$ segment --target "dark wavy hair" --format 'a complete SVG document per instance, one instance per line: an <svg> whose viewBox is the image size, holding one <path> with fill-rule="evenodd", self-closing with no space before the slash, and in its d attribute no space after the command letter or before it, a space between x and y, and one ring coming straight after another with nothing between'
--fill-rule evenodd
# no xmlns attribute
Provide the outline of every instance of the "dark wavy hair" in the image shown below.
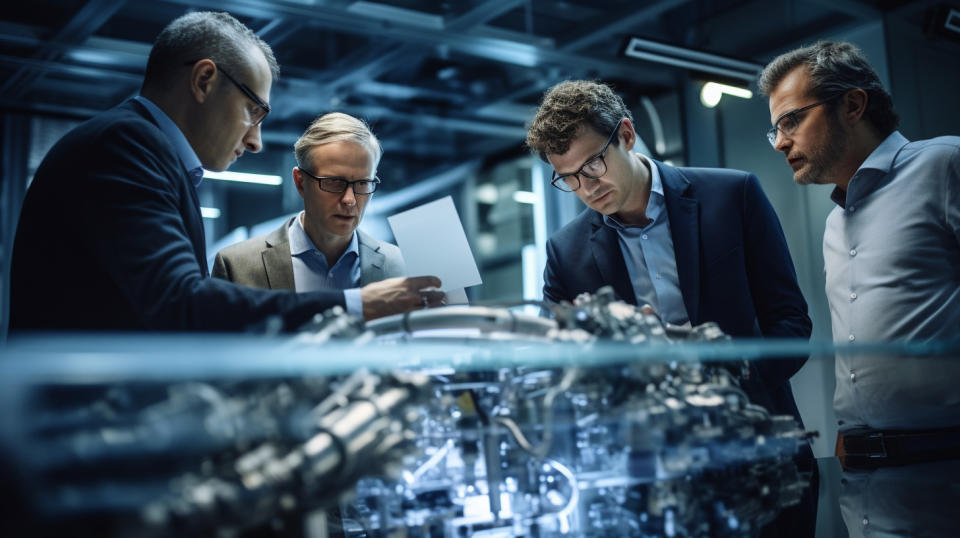
<svg viewBox="0 0 960 538"><path fill-rule="evenodd" d="M760 74L758 85L762 94L769 96L787 74L800 65L806 66L810 75L813 95L818 99L824 99L858 88L867 92L868 99L865 117L881 136L886 136L896 130L899 124L899 117L894 109L891 96L883 87L878 76L860 49L851 43L824 41L786 53L776 58L767 65ZM827 103L832 109L840 105L836 102Z"/></svg>
<svg viewBox="0 0 960 538"><path fill-rule="evenodd" d="M599 82L578 80L562 82L549 89L544 95L541 104L530 125L526 139L527 146L545 162L547 154L562 154L567 152L573 140L581 134L581 127L587 126L604 135L612 131L620 120L625 117L633 119L631 113L622 100L608 85ZM615 146L620 142L617 136L612 142Z"/></svg>

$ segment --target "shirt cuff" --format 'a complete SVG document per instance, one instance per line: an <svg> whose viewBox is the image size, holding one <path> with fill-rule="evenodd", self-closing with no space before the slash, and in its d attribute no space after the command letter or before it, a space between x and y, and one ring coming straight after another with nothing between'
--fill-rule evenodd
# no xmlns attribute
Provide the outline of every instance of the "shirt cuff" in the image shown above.
<svg viewBox="0 0 960 538"><path fill-rule="evenodd" d="M361 288L353 288L351 289L344 290L345 303L347 312L352 315L362 319L363 317L362 299Z"/></svg>

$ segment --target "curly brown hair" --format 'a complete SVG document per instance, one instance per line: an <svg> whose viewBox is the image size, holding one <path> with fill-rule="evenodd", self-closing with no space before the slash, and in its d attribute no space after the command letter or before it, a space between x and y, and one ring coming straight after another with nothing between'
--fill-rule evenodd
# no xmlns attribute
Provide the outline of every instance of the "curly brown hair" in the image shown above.
<svg viewBox="0 0 960 538"><path fill-rule="evenodd" d="M604 134L612 131L620 120L625 117L633 120L631 113L622 100L607 84L593 81L578 80L559 83L548 90L544 95L540 106L530 125L526 140L527 146L545 162L548 154L560 155L567 152L574 139L581 134L584 126L589 126L599 133ZM619 144L619 137L613 140L614 145Z"/></svg>

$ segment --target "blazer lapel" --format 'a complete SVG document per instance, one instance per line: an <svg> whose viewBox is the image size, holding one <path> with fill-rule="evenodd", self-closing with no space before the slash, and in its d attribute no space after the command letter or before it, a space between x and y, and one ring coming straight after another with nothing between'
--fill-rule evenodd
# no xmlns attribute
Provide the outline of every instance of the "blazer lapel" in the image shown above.
<svg viewBox="0 0 960 538"><path fill-rule="evenodd" d="M380 246L378 241L372 237L358 230L357 229L359 248L359 259L361 271L361 280L360 285L364 286L370 283L385 279L384 265L385 257L380 251Z"/></svg>
<svg viewBox="0 0 960 538"><path fill-rule="evenodd" d="M636 305L636 296L629 277L616 231L603 224L601 214L594 212L591 224L593 231L590 238L590 247L597 267L600 273L600 286L607 285L612 285L618 299Z"/></svg>
<svg viewBox="0 0 960 538"><path fill-rule="evenodd" d="M189 176L184 172L184 180L188 187L184 188L191 200L192 209L190 213L194 218L186 223L192 236L196 257L204 275L209 275L210 273L208 266L206 248L205 233L199 200L195 189Z"/></svg>
<svg viewBox="0 0 960 538"><path fill-rule="evenodd" d="M196 258L204 275L210 275L207 259L205 233L198 195L189 174L183 169L182 178L184 186L183 190L187 194L191 208L185 212L181 208L181 215L185 217L184 222L193 243ZM121 105L155 125L156 121L144 105L134 99L130 99Z"/></svg>
<svg viewBox="0 0 960 538"><path fill-rule="evenodd" d="M677 266L680 289L688 316L692 324L696 324L700 321L698 316L700 291L699 228L699 204L691 191L689 182L678 169L655 161L661 174Z"/></svg>
<svg viewBox="0 0 960 538"><path fill-rule="evenodd" d="M270 234L265 239L266 247L260 252L264 266L268 289L289 290L296 290L295 285L289 240L287 230L293 219L286 221L284 225Z"/></svg>

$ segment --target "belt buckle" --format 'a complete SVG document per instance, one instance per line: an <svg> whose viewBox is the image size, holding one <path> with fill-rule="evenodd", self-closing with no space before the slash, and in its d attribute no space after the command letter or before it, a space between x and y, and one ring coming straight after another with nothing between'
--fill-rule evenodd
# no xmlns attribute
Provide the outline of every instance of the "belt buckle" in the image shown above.
<svg viewBox="0 0 960 538"><path fill-rule="evenodd" d="M866 446L869 458L887 458L888 456L885 444L884 437L882 432L874 432L866 435Z"/></svg>

